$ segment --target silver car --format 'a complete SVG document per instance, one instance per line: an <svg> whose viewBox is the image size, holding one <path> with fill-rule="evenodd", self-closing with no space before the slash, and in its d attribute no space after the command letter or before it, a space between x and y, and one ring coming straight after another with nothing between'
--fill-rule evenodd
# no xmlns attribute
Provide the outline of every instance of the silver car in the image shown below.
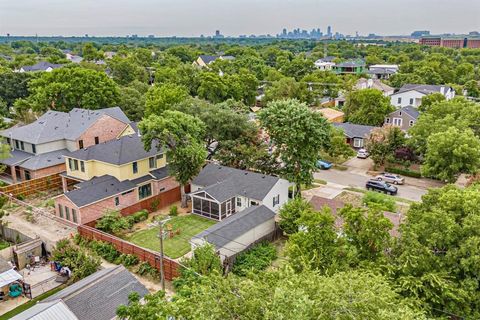
<svg viewBox="0 0 480 320"><path fill-rule="evenodd" d="M404 184L404 178L399 175L388 173L381 173L375 177L376 180L383 181L394 184L399 185L400 185Z"/></svg>

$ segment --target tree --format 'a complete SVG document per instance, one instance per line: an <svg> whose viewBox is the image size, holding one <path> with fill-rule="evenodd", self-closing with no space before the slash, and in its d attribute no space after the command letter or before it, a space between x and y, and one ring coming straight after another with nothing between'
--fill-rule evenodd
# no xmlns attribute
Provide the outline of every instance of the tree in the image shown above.
<svg viewBox="0 0 480 320"><path fill-rule="evenodd" d="M395 126L385 126L380 128L376 128L372 130L369 138L366 144L366 148L369 152L371 157L376 165L384 165L388 158L394 156L395 151L404 145L406 141L405 137L405 133L399 128Z"/></svg>
<svg viewBox="0 0 480 320"><path fill-rule="evenodd" d="M227 92L228 88L223 79L218 74L210 72L205 72L200 75L200 84L198 88L198 96L211 102L216 103L223 101L227 96Z"/></svg>
<svg viewBox="0 0 480 320"><path fill-rule="evenodd" d="M354 151L351 147L346 141L344 131L340 128L335 127L330 125L330 144L326 150L326 152L329 156L333 158L335 162L339 163L355 155Z"/></svg>
<svg viewBox="0 0 480 320"><path fill-rule="evenodd" d="M346 121L357 124L377 126L382 125L386 116L395 109L390 103L390 99L384 96L381 91L374 89L361 89L363 90L352 91L347 97L344 109L345 111Z"/></svg>
<svg viewBox="0 0 480 320"><path fill-rule="evenodd" d="M145 319L157 319L171 317L182 319L250 319L254 320L267 319L340 319L351 320L356 319L391 320L395 319L414 320L412 319L425 320L424 313L412 307L400 296L384 277L373 273L363 271L351 271L338 273L332 276L322 276L312 271L296 273L289 268L283 268L278 271L262 272L252 278L231 275L224 277L218 275L205 277L202 283L193 287L188 296L177 295L172 299L167 299L162 292L145 297L145 304L141 304L137 296L126 306L122 306L116 314L122 319L138 320Z"/></svg>
<svg viewBox="0 0 480 320"><path fill-rule="evenodd" d="M393 253L394 280L398 285L401 294L407 297L420 302L432 315L443 316L454 314L467 319L476 319L480 317L480 288L478 262L480 258L480 231L478 227L480 223L480 199L479 186L476 185L463 189L451 185L438 189L430 189L427 194L422 197L422 202L412 205L407 214L405 222L401 227L401 236Z"/></svg>
<svg viewBox="0 0 480 320"><path fill-rule="evenodd" d="M144 115L145 109L145 94L130 86L126 87L120 87L119 101L118 105L131 121L140 121Z"/></svg>
<svg viewBox="0 0 480 320"><path fill-rule="evenodd" d="M476 98L480 97L480 86L476 80L471 80L467 82L466 82L464 87L467 92L467 95L472 97L476 97Z"/></svg>
<svg viewBox="0 0 480 320"><path fill-rule="evenodd" d="M130 57L126 58L121 57L117 55L113 59L109 60L108 65L111 71L111 74L116 82L121 85L127 85L136 80L147 83L148 77L147 71L144 67L137 64L134 58Z"/></svg>
<svg viewBox="0 0 480 320"><path fill-rule="evenodd" d="M101 264L100 258L87 254L85 250L77 247L72 244L68 239L64 239L57 242L56 246L52 252L52 257L55 261L59 262L62 266L67 267L72 271L72 275L70 280L74 282L82 279L96 272L99 268Z"/></svg>
<svg viewBox="0 0 480 320"><path fill-rule="evenodd" d="M433 104L439 102L445 101L446 99L444 95L440 93L437 92L437 93L430 94L423 97L422 98L421 105L419 106L419 110L424 111L428 110L429 107Z"/></svg>
<svg viewBox="0 0 480 320"><path fill-rule="evenodd" d="M0 99L4 100L9 107L13 106L16 99L25 98L28 96L28 84L30 80L34 77L31 73L21 73L8 71L6 72L0 72Z"/></svg>
<svg viewBox="0 0 480 320"><path fill-rule="evenodd" d="M56 69L51 72L43 72L39 78L30 81L30 89L31 95L27 98L27 102L35 112L44 112L50 109L67 112L74 108L97 109L116 106L119 95L119 91L117 86L105 73L76 67L72 68L64 68Z"/></svg>
<svg viewBox="0 0 480 320"><path fill-rule="evenodd" d="M201 142L205 131L205 124L197 118L178 111L166 110L161 116L153 114L144 119L139 123L139 127L146 151L152 148L152 143L156 142L158 148L167 147L167 157L169 160L169 172L173 175L180 185L181 189L182 207L186 207L187 201L185 194L185 185L195 176L199 173L207 155L204 147Z"/></svg>
<svg viewBox="0 0 480 320"><path fill-rule="evenodd" d="M435 133L430 136L427 141L427 149L424 164L422 167L422 174L426 176L433 177L450 182L454 182L458 174L465 173L473 174L480 168L480 140L476 137L471 129L460 130L451 126L447 131Z"/></svg>
<svg viewBox="0 0 480 320"><path fill-rule="evenodd" d="M147 116L153 114L160 115L166 110L172 109L174 105L183 101L188 97L187 89L181 86L173 84L163 84L159 86L156 85L150 88L146 95L145 109L145 113Z"/></svg>
<svg viewBox="0 0 480 320"><path fill-rule="evenodd" d="M264 98L262 99L262 103L268 104L268 102L285 99L296 99L302 102L308 103L312 100L306 84L302 82L298 82L293 78L281 78L281 79L272 83L272 85L266 88Z"/></svg>
<svg viewBox="0 0 480 320"><path fill-rule="evenodd" d="M285 233L290 235L299 232L299 223L298 221L305 211L312 211L313 209L311 205L305 200L302 198L298 197L293 200L288 202L282 206L279 213L280 219L279 226Z"/></svg>
<svg viewBox="0 0 480 320"><path fill-rule="evenodd" d="M329 145L329 125L326 121L319 113L311 111L306 105L295 100L284 100L282 101L275 101L271 103L259 113L259 119L262 127L267 131L274 143L275 147L274 153L276 157L279 157L283 163L283 175L290 181L295 182L298 192L300 192L302 184L309 185L313 182L313 173L316 169L316 165L319 150Z"/></svg>
<svg viewBox="0 0 480 320"><path fill-rule="evenodd" d="M84 60L89 61L95 61L103 58L103 54L100 52L98 50L93 43L89 42L90 43L85 43L82 48L82 56Z"/></svg>

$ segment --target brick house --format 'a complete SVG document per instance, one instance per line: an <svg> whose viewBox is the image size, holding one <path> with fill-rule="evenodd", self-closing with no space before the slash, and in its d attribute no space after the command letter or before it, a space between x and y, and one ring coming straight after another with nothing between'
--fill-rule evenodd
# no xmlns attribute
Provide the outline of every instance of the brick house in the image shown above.
<svg viewBox="0 0 480 320"><path fill-rule="evenodd" d="M130 121L120 108L116 107L98 110L89 110L74 108L68 113L53 111L48 111L33 123L18 127L14 127L4 130L0 134L11 147L10 157L0 160L0 164L7 166L2 178L8 182L15 183L65 171L65 162L63 156L73 151L114 139L122 135L134 132Z"/></svg>
<svg viewBox="0 0 480 320"><path fill-rule="evenodd" d="M64 156L66 172L61 174L63 182L64 194L55 198L55 208L57 217L79 224L85 224L98 219L108 210L121 210L142 201L178 187L179 185L173 178L168 175L168 170L164 153L154 145L150 151L146 151L139 135L135 133L70 153ZM69 190L72 181L77 183Z"/></svg>

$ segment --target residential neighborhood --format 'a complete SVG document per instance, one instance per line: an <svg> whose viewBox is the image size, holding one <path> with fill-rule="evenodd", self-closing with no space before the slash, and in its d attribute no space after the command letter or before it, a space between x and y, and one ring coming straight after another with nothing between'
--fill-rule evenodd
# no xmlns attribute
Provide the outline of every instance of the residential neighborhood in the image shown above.
<svg viewBox="0 0 480 320"><path fill-rule="evenodd" d="M67 3L0 6L0 48L0 319L135 320L160 319L397 319L413 320L480 319L480 128L480 49L476 44L480 35L460 23L476 27L468 9L461 20L455 11L466 6L446 4L458 25L440 33L441 18L429 20L431 13L444 14L437 6L418 3L413 13L399 12L406 4L398 0L377 7L383 21L371 9L371 3L322 4L322 11L305 1L277 4L267 15L263 4L237 5L189 4L188 9L196 15L184 15L186 3L164 5L127 1L105 10L103 0L86 9L85 3ZM427 29L411 30L419 12ZM308 17L314 13L326 24L324 30ZM83 19L80 25L77 17L61 18L66 8ZM385 25L367 33L369 21ZM314 29L285 28L289 23ZM199 27L207 20L218 27ZM29 12L45 18L40 22ZM289 19L278 22L278 15ZM17 16L17 24L8 15Z"/></svg>

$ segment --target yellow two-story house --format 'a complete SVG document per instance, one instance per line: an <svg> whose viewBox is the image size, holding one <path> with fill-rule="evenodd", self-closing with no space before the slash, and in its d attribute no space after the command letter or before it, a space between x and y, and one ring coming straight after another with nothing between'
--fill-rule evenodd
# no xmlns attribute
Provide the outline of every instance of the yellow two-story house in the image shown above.
<svg viewBox="0 0 480 320"><path fill-rule="evenodd" d="M134 133L122 136L117 139L72 152L65 155L66 171L62 176L64 193L55 199L55 207L57 216L77 224L86 224L98 219L108 210L128 211L133 208L144 209L138 203L178 187L178 183L168 175L165 153L154 144L150 151L146 151L139 135Z"/></svg>

